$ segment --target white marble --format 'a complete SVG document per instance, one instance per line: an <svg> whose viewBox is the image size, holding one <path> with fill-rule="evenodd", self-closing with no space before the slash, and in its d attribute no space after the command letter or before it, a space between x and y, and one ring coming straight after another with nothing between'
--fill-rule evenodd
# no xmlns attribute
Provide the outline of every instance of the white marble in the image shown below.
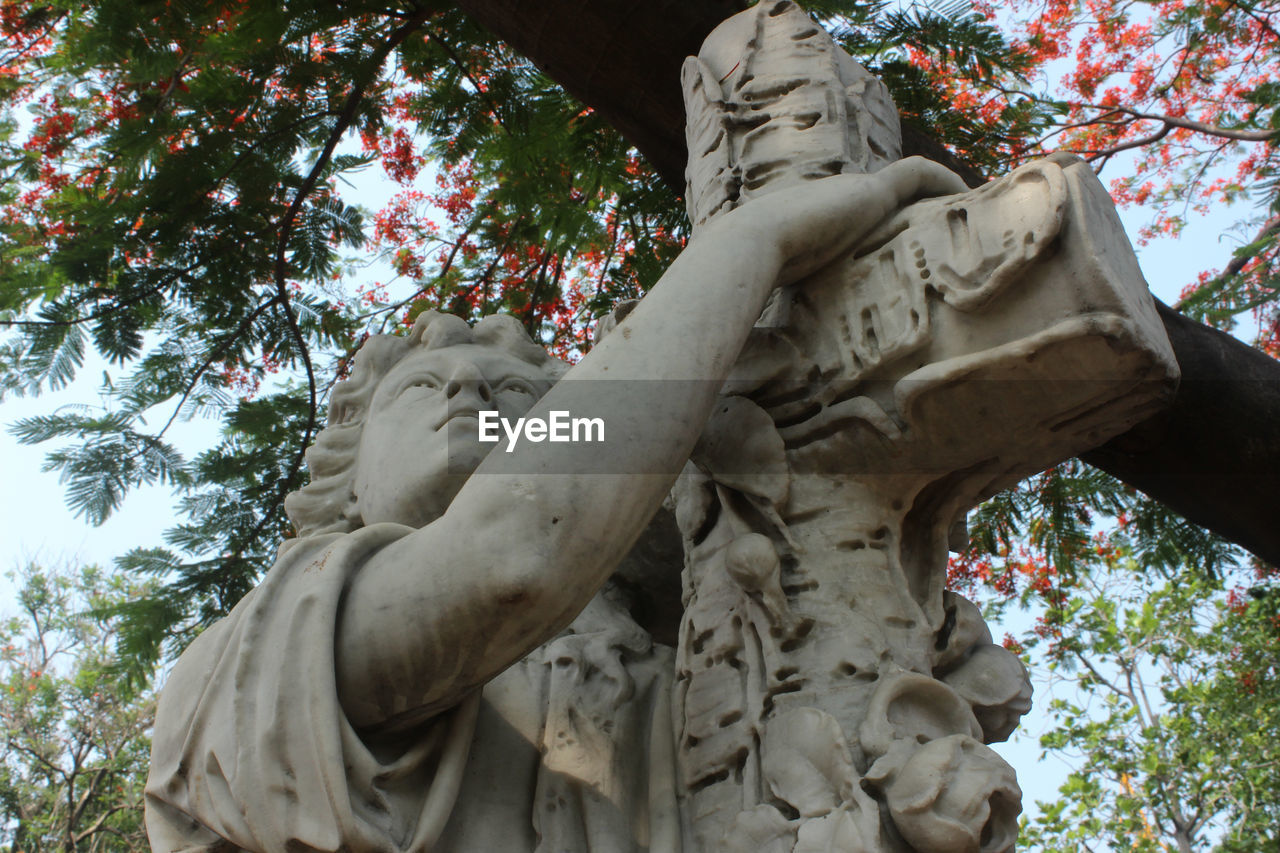
<svg viewBox="0 0 1280 853"><path fill-rule="evenodd" d="M963 547L966 510L997 490L1124 431L1169 399L1178 375L1172 353L1110 199L1084 163L1056 154L973 191L912 204L861 239L835 263L774 293L676 490L676 514L686 539L686 606L676 660L677 736L687 815L697 850L997 853L1013 849L1021 797L1013 770L986 744L1007 739L1031 704L1031 686L1019 658L997 645L974 606L945 588L947 546ZM882 89L860 82L856 65L831 59L836 50L794 3L761 3L714 31L699 57L686 62L691 217L700 229L796 186L818 187L829 173L856 174L883 167L877 153L896 149L892 122L847 121L848 116L892 114Z"/></svg>
<svg viewBox="0 0 1280 853"><path fill-rule="evenodd" d="M160 699L146 803L154 851L468 851L693 851L997 853L1013 846L1020 795L1013 772L986 744L1008 737L1031 696L1022 663L994 643L975 606L943 588L947 544L963 538L964 512L994 490L1118 433L1164 399L1177 374L1116 214L1089 171L1068 158L1049 158L974 192L935 163L897 159L896 113L882 86L840 52L793 3L766 2L728 21L687 65L692 241L650 294L601 323L599 344L571 370L533 344L513 318L489 317L472 329L455 317L425 313L406 337L371 337L333 394L328 422L308 456L313 482L285 503L297 528L261 584L181 656ZM603 417L606 440L595 444L526 440L500 446L480 440L480 412L511 418Z"/></svg>

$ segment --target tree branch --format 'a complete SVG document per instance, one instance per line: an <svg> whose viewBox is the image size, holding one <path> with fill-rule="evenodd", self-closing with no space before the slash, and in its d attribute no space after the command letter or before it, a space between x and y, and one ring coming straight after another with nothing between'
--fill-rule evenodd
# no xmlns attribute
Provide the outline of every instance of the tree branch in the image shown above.
<svg viewBox="0 0 1280 853"><path fill-rule="evenodd" d="M73 326L96 320L150 297L173 285L175 280L185 275L204 263L202 258L183 268L174 271L158 284L133 295L129 298L121 300L83 316L67 320L0 320L0 326L21 327L46 327Z"/></svg>
<svg viewBox="0 0 1280 853"><path fill-rule="evenodd" d="M486 87L476 80L470 69L446 41L437 35L432 35L432 41L440 47L450 61L473 87L477 93L489 104L489 112L504 132L508 132L498 105Z"/></svg>
<svg viewBox="0 0 1280 853"><path fill-rule="evenodd" d="M1171 125L1165 125L1155 132L1147 136L1119 143L1103 148L1078 150L1074 152L1089 160L1093 160L1099 157L1110 157L1118 153L1152 144L1161 140L1170 134L1175 128Z"/></svg>
<svg viewBox="0 0 1280 853"><path fill-rule="evenodd" d="M78 833L74 833L73 838L74 842L77 846L85 839L103 830L105 822L113 815L129 808L127 805L114 805L107 809L97 817L93 824Z"/></svg>
<svg viewBox="0 0 1280 853"><path fill-rule="evenodd" d="M1255 251L1235 255L1224 269L1222 275L1218 278L1225 278L1239 274L1243 269L1259 252ZM1280 216L1276 216L1267 221L1249 244L1261 248L1261 244L1269 237L1273 236L1280 232Z"/></svg>
<svg viewBox="0 0 1280 853"><path fill-rule="evenodd" d="M314 188L341 138L354 119L368 86L374 81L390 53L425 22L431 14L430 9L420 9L394 30L378 47L371 58L365 79L354 85L348 94L337 120L317 160L297 191L281 222L276 254L274 275L276 295L272 301L278 301L302 356L308 379L309 397L308 421L301 441L272 505L276 506L285 498L293 481L300 472L318 422L317 385L308 349L291 307L287 283L287 246L298 214L306 198ZM223 564L232 563L242 558L245 551L266 527L273 516L267 511L230 556L217 562Z"/></svg>
<svg viewBox="0 0 1280 853"><path fill-rule="evenodd" d="M1280 445L1273 425L1280 423L1280 363L1225 335L1160 305L1160 312L1184 376L1171 408L1082 458L1135 486L1195 522L1246 547L1268 563L1280 565L1280 499L1274 487L1274 472L1280 470ZM641 5L625 0L541 0L537 4L512 0L457 0L457 5L610 122L637 148L670 186L682 192L686 156L679 70L686 56L696 54L709 31L743 6L739 0L655 0ZM926 132L903 122L903 153L924 155L958 172L973 187L983 176L960 162Z"/></svg>
<svg viewBox="0 0 1280 853"><path fill-rule="evenodd" d="M261 303L237 325L235 329L223 338L204 360L188 381L172 413L160 431L150 438L159 440L172 425L201 378L238 338L247 332L253 322L275 304L278 297L273 296Z"/></svg>
<svg viewBox="0 0 1280 853"><path fill-rule="evenodd" d="M426 9L421 9L399 26L378 46L370 60L365 79L355 84L349 93L321 152L309 173L297 191L281 222L274 268L276 299L298 348L307 376L309 396L309 414L300 445L284 481L286 487L300 471L318 421L317 384L308 346L291 305L287 279L288 264L287 257L288 244L302 206L327 166L337 145L354 119L368 86L375 80L390 53L426 21L431 13Z"/></svg>

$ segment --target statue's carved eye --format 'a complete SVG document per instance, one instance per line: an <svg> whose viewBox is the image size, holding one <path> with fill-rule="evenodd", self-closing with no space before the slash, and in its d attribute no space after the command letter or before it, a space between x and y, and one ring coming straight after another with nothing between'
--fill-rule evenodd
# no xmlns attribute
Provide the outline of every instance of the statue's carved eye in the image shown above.
<svg viewBox="0 0 1280 853"><path fill-rule="evenodd" d="M510 378L500 383L496 389L496 393L506 395L510 395L511 399L518 399L522 397L526 397L532 399L538 397L537 393L532 384L524 380L520 379Z"/></svg>
<svg viewBox="0 0 1280 853"><path fill-rule="evenodd" d="M442 383L435 377L430 375L419 375L406 380L401 386L396 396L415 390L420 391L433 391L438 390L442 387Z"/></svg>

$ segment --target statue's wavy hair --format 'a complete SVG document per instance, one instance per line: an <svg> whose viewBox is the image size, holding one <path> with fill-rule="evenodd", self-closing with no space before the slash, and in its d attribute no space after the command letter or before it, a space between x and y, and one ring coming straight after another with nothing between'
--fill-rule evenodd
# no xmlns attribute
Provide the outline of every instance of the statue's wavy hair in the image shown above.
<svg viewBox="0 0 1280 853"><path fill-rule="evenodd" d="M336 384L331 395L327 423L305 455L312 482L285 498L285 511L295 528L298 538L285 543L285 548L305 537L329 533L349 533L363 526L354 489L357 457L369 405L380 380L403 358L419 348L435 349L464 344L496 347L547 372L546 387L537 390L543 394L569 367L553 357L531 339L519 321L509 315L494 315L484 318L473 327L457 316L427 310L420 315L406 336L371 335L357 351L350 377Z"/></svg>

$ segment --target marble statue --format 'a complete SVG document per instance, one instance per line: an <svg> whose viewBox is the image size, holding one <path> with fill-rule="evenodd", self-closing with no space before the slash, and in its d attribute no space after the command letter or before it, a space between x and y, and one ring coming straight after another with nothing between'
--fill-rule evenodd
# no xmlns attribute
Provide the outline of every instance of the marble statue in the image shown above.
<svg viewBox="0 0 1280 853"><path fill-rule="evenodd" d="M253 853L526 852L993 853L1012 849L1021 797L1013 771L987 744L1007 738L1030 702L1022 663L995 643L975 606L944 588L947 545L963 538L964 512L993 491L1124 430L1170 393L1177 369L1114 211L1089 170L1070 158L1050 157L973 192L938 164L899 157L896 112L882 85L836 48L795 4L765 2L725 22L685 66L692 239L657 287L603 322L597 346L573 368L551 359L511 317L488 317L475 325L428 311L405 337L372 336L333 395L327 424L307 456L313 481L285 503L297 530L259 586L182 654L160 696L147 791L147 827L155 853L249 851ZM481 440L487 413L510 422L552 422L559 412L603 421L603 441ZM673 514L684 559L644 558L646 542ZM680 576L678 601L643 608L644 591Z"/></svg>
<svg viewBox="0 0 1280 853"><path fill-rule="evenodd" d="M1015 773L987 744L1007 739L1030 704L1031 686L1019 658L995 643L976 606L944 588L948 544L963 548L965 511L1000 489L1129 428L1167 400L1177 380L1176 363L1108 194L1081 160L1056 154L970 192L910 205L811 277L778 288L752 334L674 494L685 543L684 604L674 695L683 805L695 849L766 853L838 850L859 853L999 853L1013 848L1022 800ZM820 186L825 177L890 169L900 150L897 113L886 91L790 0L767 0L721 24L683 72L690 154L686 197L695 232L798 186Z"/></svg>

